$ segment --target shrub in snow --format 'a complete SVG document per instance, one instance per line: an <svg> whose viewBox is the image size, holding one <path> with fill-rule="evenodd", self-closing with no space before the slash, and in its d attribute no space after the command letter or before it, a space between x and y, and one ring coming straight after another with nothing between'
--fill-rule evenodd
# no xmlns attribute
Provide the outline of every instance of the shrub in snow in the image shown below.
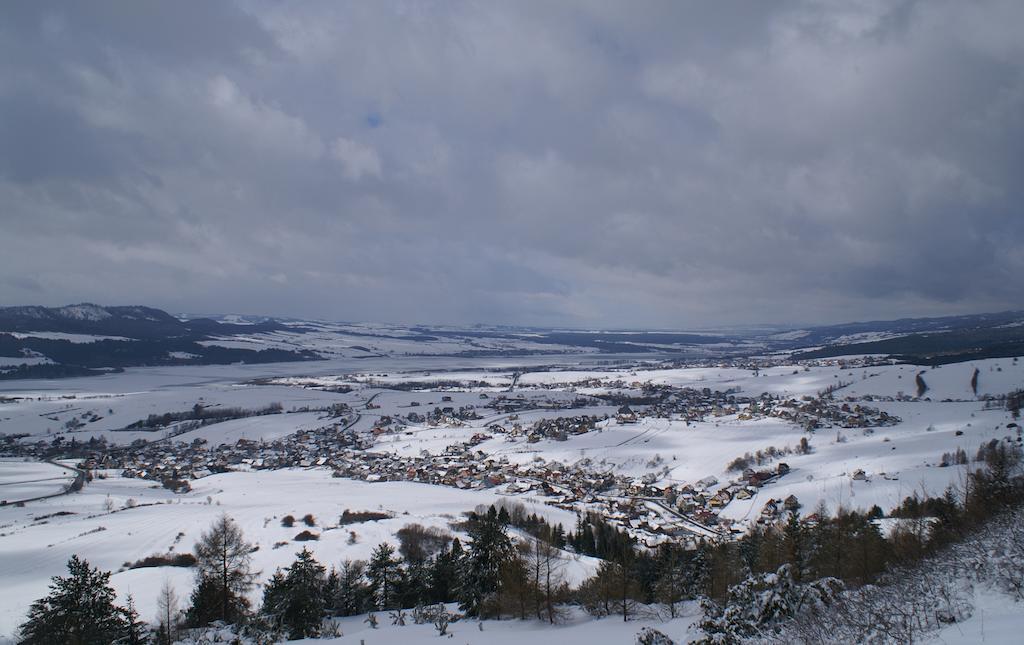
<svg viewBox="0 0 1024 645"><path fill-rule="evenodd" d="M169 566L178 567L191 567L195 566L197 561L194 555L190 553L182 553L178 554L168 553L166 554L154 554L134 562L126 562L123 568L132 569Z"/></svg>
<svg viewBox="0 0 1024 645"><path fill-rule="evenodd" d="M705 618L699 625L707 636L700 643L732 643L752 638L763 638L776 633L781 622L802 612L809 612L830 605L843 587L842 582L833 578L826 578L810 583L799 583L794 579L792 565L786 563L774 573L754 575L729 589L726 604L720 605L706 598L702 602Z"/></svg>
<svg viewBox="0 0 1024 645"><path fill-rule="evenodd" d="M450 621L450 617L446 611L442 611L434 620L434 624L439 636L443 636L447 635L447 631Z"/></svg>
<svg viewBox="0 0 1024 645"><path fill-rule="evenodd" d="M636 636L636 645L676 645L674 641L663 633L650 627L644 627Z"/></svg>

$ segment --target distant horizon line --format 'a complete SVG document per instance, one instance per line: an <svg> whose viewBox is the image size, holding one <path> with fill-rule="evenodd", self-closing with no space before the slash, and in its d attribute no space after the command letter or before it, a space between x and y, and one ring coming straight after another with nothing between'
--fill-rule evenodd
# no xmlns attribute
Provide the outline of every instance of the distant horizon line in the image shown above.
<svg viewBox="0 0 1024 645"><path fill-rule="evenodd" d="M569 325L548 326L533 324L485 323L396 322L367 320L348 320L288 315L257 314L231 312L203 313L182 311L175 313L159 307L143 304L131 304L117 305L83 301L53 306L36 304L0 305L0 310L36 307L51 310L82 306L90 306L102 308L139 307L159 310L181 320L190 320L220 317L259 318L267 320L362 325L386 325L400 327L423 327L441 330L446 328L459 329L496 329L612 333L684 333L713 335L728 330L757 331L795 331L855 325L926 321L1020 314L1024 315L1022 309L928 316L907 316L896 318L879 318L831 323L750 323L682 328L656 327L577 327Z"/></svg>

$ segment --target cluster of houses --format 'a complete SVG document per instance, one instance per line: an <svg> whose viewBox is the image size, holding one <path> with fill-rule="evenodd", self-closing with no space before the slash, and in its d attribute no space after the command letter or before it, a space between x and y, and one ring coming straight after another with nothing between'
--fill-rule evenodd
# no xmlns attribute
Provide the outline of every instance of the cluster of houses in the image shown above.
<svg viewBox="0 0 1024 645"><path fill-rule="evenodd" d="M413 402L407 414L382 415L369 433L350 431L347 418L335 418L320 428L300 431L276 441L239 440L232 445L209 446L204 442L157 441L119 449L98 445L81 460L83 470L121 469L124 475L164 483L186 481L225 471L313 467L330 468L335 476L371 482L410 481L468 489L499 487L502 494L528 494L544 498L546 503L575 512L596 510L647 545L666 539L711 539L728 537L735 527L719 513L734 500L747 500L790 470L786 463L746 469L733 480L723 484L712 476L693 483L669 482L652 471L641 477L603 472L585 459L571 466L539 457L522 464L478 450L479 445L500 435L533 443L546 439L563 440L595 430L600 422L630 424L646 417L673 418L691 422L732 415L742 419L778 417L811 431L826 427L859 428L895 425L900 419L859 403L835 400L830 396L794 398L740 396L738 392L595 379L574 384L577 388L600 388L602 393L559 398L518 393L480 393L481 406L509 416L434 455L424 450L417 455L397 454L373 449L378 438L405 432L405 424L459 427L481 418L475 405L456 406L447 394L433 410ZM547 409L573 409L597 405L617 407L614 417L582 414L544 418L522 427L518 413ZM799 502L792 498L767 500L759 511L758 522L775 522L784 511L799 508Z"/></svg>
<svg viewBox="0 0 1024 645"><path fill-rule="evenodd" d="M545 396L527 396L521 393L513 394L500 394L489 401L485 407L491 409L500 414L512 414L527 411L542 409L575 409L600 405L602 401L592 398L579 396L569 399L562 399Z"/></svg>
<svg viewBox="0 0 1024 645"><path fill-rule="evenodd" d="M210 447L204 439L196 439L191 442L167 441L133 444L129 449L121 448L92 452L81 461L80 467L87 470L106 469L121 469L123 476L157 481L198 479L216 473L238 470L271 469L323 466L328 464L328 455L346 451L363 451L373 446L372 436L343 429L344 423L334 423L314 430L302 430L282 439L269 442L241 439L234 443Z"/></svg>
<svg viewBox="0 0 1024 645"><path fill-rule="evenodd" d="M793 399L784 400L774 399L762 400L756 412L745 411L751 416L758 413L786 420L810 432L821 428L866 428L892 426L901 422L900 418L877 409L857 403L837 402L829 398L817 398L805 397L801 400Z"/></svg>
<svg viewBox="0 0 1024 645"><path fill-rule="evenodd" d="M467 489L502 487L503 494L530 494L543 497L549 505L574 511L603 506L614 509L608 518L634 533L645 542L678 534L699 535L702 531L725 535L724 530L707 528L719 522L713 511L722 508L714 500L724 499L721 492L706 493L707 480L692 487L660 486L651 479L595 472L581 465L569 465L537 458L527 463L511 463L507 457L496 457L472 448L492 436L478 432L467 441L453 444L440 454L398 455L373 450L373 434L357 434L337 423L313 430L303 430L285 438L271 442L244 440L212 447L201 439L189 443L169 441L136 446L129 450L98 451L83 459L79 466L88 472L104 469L121 469L124 476L177 485L219 472L306 467L330 468L334 475L368 482L411 481ZM660 507L628 502L647 498L661 500ZM667 522L663 516L668 506L675 518Z"/></svg>
<svg viewBox="0 0 1024 645"><path fill-rule="evenodd" d="M545 438L549 438L558 441L566 441L570 435L584 434L594 429L598 421L602 420L601 417L586 415L578 415L574 416L546 418L537 421L524 433L528 443L536 443Z"/></svg>

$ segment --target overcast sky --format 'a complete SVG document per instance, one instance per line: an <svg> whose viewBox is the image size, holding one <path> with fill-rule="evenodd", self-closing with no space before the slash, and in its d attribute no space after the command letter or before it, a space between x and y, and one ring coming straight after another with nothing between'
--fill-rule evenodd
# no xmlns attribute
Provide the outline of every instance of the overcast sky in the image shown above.
<svg viewBox="0 0 1024 645"><path fill-rule="evenodd" d="M595 0L459 2L126 2L5 2L0 13L0 304L147 304L178 312L236 312L348 320L690 328L718 324L844 321L1024 308L1024 1L606 2Z"/></svg>

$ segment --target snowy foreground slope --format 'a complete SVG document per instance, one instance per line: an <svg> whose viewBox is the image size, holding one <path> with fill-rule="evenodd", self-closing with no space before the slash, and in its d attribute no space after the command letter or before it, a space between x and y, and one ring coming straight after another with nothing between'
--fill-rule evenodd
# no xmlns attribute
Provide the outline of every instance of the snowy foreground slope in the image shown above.
<svg viewBox="0 0 1024 645"><path fill-rule="evenodd" d="M441 459L455 446L472 444L473 461L489 460L512 473L533 472L485 484L476 481L442 484L333 477L330 466L259 470L248 464L189 481L191 492L174 494L152 479L122 477L120 469L106 469L80 492L41 501L0 507L0 638L12 636L31 602L45 594L50 577L61 574L72 553L113 574L112 581L122 602L130 592L143 618L154 619L158 588L168 579L185 599L194 583L191 569L162 567L118 571L126 564L154 554L189 552L199 535L223 512L238 521L247 539L259 546L252 562L264 581L305 545L327 566L348 558L366 559L377 543L395 540L396 531L411 522L447 529L467 511L502 500L519 502L553 522L572 527L579 509L609 510L604 500L572 499L571 484L547 494L535 485L544 472L602 474L636 485L639 499L666 488L696 486L707 497L732 488L742 474L727 467L735 458L769 448L791 450L764 467L787 463L788 473L730 499L715 511L719 530L741 530L759 517L767 502L795 495L808 515L822 502L831 509L880 507L887 512L911 494L939 494L949 485L961 482L971 465L941 466L942 455L961 448L971 457L982 442L1018 435L1009 411L984 399L1024 387L1024 364L1014 359L991 359L926 369L905 365L830 361L766 365L755 370L731 364L673 368L653 361L607 366L583 359L417 359L395 362L132 369L103 377L10 383L0 390L0 433L26 435L20 442L86 442L93 436L122 447L140 439L160 446L205 440L207 449L241 440L288 443L295 434L338 423L373 442L368 451L396 459ZM812 433L784 417L751 413L746 402L692 419L679 412L648 416L643 405L634 405L636 415L622 415L615 396L636 397L653 387L706 389L754 399L764 393L798 402L833 387L834 405L865 406L899 419L897 424L857 427L822 426ZM690 605L688 615L666 624L654 616L627 623L611 618L595 620L576 612L566 624L552 627L531 622L485 621L482 633L475 622L453 623L454 640L469 643L629 643L642 625L653 625L678 641L692 637L698 608ZM940 642L1001 642L1024 626L1019 606L981 594L977 611L967 622L943 630ZM158 429L124 430L147 416L202 407L250 409L281 402L284 413L214 423L175 436ZM17 500L61 489L70 474L50 464L0 461L0 491L18 492ZM430 625L371 629L358 617L342 619L343 643L383 644L428 641L437 637ZM586 414L599 419L588 432L560 437L527 435L538 421ZM564 552L569 581L575 584L595 571L598 561ZM296 542L305 526L281 527L281 517L314 515L319 541ZM409 414L469 406L478 418L415 420ZM337 527L342 511L385 511L391 518ZM339 403L352 412L339 421L321 410ZM490 405L502 396L519 406L514 412ZM812 449L804 455L793 451L805 437ZM928 390L916 397L919 372ZM977 369L977 393L970 384Z"/></svg>
<svg viewBox="0 0 1024 645"><path fill-rule="evenodd" d="M612 617L596 620L579 611L575 611L562 623L554 626L532 620L525 621L509 620L486 620L481 623L475 620L467 620L454 623L447 629L453 638L440 638L431 624L398 626L381 624L377 629L371 629L365 622L365 615L339 619L339 625L344 635L339 638L301 640L296 643L343 645L403 645L407 643L443 643L450 642L472 645L516 645L531 644L542 645L633 644L637 633L645 626L653 626L679 644L700 636L694 624L700 611L696 603L689 603L681 609L682 614L674 619L643 618L625 622L620 618Z"/></svg>
<svg viewBox="0 0 1024 645"><path fill-rule="evenodd" d="M260 547L253 557L253 568L261 572L260 581L267 580L276 568L290 564L296 552L306 545L321 562L338 564L343 558L367 560L374 546L385 541L396 543L394 532L412 522L448 529L449 523L480 504L489 505L500 499L493 491L469 491L404 482L371 484L333 477L323 470L283 470L257 473L231 473L212 476L195 482L192 493L177 495L145 481L112 476L92 482L82 493L0 510L0 563L4 588L0 598L0 634L11 635L24 616L32 600L45 595L50 576L65 574L64 564L72 554L78 554L100 569L117 571L124 563L167 552L189 552L196 539L224 512L236 520L248 540ZM143 617L155 616L157 592L165 579L171 579L181 598L188 598L193 582L191 569L159 567L129 570L114 574L112 581L122 600L131 593ZM281 518L290 514L299 518L311 513L317 520L318 541L296 542L293 538L307 527L299 521L292 529L281 526ZM392 518L337 527L338 518L344 510L387 512ZM597 563L589 558L573 558L566 570L574 583L588 576ZM538 504L536 510L552 521L572 525L572 514ZM350 532L356 532L356 543L350 544Z"/></svg>

